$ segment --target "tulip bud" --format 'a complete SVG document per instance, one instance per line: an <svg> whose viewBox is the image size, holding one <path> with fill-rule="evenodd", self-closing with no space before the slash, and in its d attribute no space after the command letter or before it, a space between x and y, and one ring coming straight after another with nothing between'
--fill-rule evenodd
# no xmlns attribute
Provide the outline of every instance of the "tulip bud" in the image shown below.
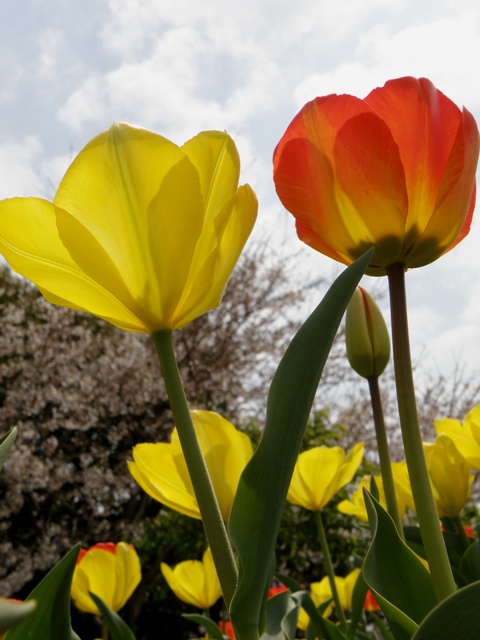
<svg viewBox="0 0 480 640"><path fill-rule="evenodd" d="M367 378L381 376L389 361L391 351L389 334L382 313L370 294L361 287L357 287L348 306L346 316L346 342L347 356L351 366L360 376Z"/></svg>

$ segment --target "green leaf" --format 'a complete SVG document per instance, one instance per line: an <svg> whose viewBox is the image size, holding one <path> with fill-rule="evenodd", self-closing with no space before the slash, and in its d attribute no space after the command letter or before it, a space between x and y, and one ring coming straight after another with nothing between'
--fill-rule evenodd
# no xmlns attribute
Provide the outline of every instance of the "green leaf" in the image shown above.
<svg viewBox="0 0 480 640"><path fill-rule="evenodd" d="M31 593L27 598L27 602L35 600L37 605L31 614L7 633L6 640L79 640L77 635L72 631L70 617L70 592L72 578L80 546L79 544L65 555Z"/></svg>
<svg viewBox="0 0 480 640"><path fill-rule="evenodd" d="M0 601L0 633L3 633L18 624L34 610L36 606L36 602L32 600L24 603L17 603L6 601Z"/></svg>
<svg viewBox="0 0 480 640"><path fill-rule="evenodd" d="M3 465L11 447L16 439L17 431L17 427L13 427L13 428L0 438L0 471L3 467Z"/></svg>
<svg viewBox="0 0 480 640"><path fill-rule="evenodd" d="M291 590L295 597L299 599L302 608L304 608L310 619L310 622L306 632L306 636L307 640L319 637L329 640L347 640L347 636L345 636L338 626L321 616L331 603L332 598L316 607L309 593L291 577L278 573L274 574L281 582Z"/></svg>
<svg viewBox="0 0 480 640"><path fill-rule="evenodd" d="M101 614L103 620L108 629L110 636L110 640L135 640L135 637L132 631L119 615L106 605L104 601L100 597L90 591L89 593L91 597L97 606Z"/></svg>
<svg viewBox="0 0 480 640"><path fill-rule="evenodd" d="M480 591L480 582L476 582L460 590L440 603L437 607L432 610L419 627L411 640L451 640L455 638L462 640L478 640L480 636L480 617L479 613Z"/></svg>
<svg viewBox="0 0 480 640"><path fill-rule="evenodd" d="M344 271L333 284L320 304L298 331L284 355L273 379L268 396L266 426L257 450L242 474L232 509L229 524L230 535L239 557L239 580L237 589L231 604L230 613L241 640L257 640L261 619L264 594L271 580L271 566L277 535L289 485L321 374L346 307L372 256L373 248Z"/></svg>
<svg viewBox="0 0 480 640"><path fill-rule="evenodd" d="M357 579L353 590L352 599L352 612L348 632L348 638L355 638L355 631L362 616L366 596L368 588L362 573L360 573Z"/></svg>
<svg viewBox="0 0 480 640"><path fill-rule="evenodd" d="M372 534L372 542L364 562L363 573L366 582L374 594L388 621L394 636L397 640L408 640L416 630L418 625L437 604L431 576L421 561L400 537L391 517L368 492L364 491L365 498Z"/></svg>
<svg viewBox="0 0 480 640"><path fill-rule="evenodd" d="M460 570L468 582L475 582L480 580L480 539L476 539L470 546L463 556L460 563Z"/></svg>
<svg viewBox="0 0 480 640"><path fill-rule="evenodd" d="M183 617L194 622L199 625L205 627L210 637L216 640L224 640L228 636L224 636L221 631L217 624L210 619L205 616L198 614L183 614Z"/></svg>
<svg viewBox="0 0 480 640"><path fill-rule="evenodd" d="M301 608L297 598L294 597L290 591L284 591L269 599L266 605L266 618L267 622L265 632L261 635L261 640L289 640L295 638L296 631L299 612Z"/></svg>

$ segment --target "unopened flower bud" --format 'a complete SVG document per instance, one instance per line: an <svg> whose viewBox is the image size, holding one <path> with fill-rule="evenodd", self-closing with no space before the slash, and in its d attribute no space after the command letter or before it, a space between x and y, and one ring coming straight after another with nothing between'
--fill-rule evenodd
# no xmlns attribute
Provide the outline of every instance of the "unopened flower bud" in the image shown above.
<svg viewBox="0 0 480 640"><path fill-rule="evenodd" d="M361 287L357 287L348 306L346 316L346 342L347 356L351 366L361 376L367 378L381 375L389 362L391 349L388 330L381 311L369 293Z"/></svg>

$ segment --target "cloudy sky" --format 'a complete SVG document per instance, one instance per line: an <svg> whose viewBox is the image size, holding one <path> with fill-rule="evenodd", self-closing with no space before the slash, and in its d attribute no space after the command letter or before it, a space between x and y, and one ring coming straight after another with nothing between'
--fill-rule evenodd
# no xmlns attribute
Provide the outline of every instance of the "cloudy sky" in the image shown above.
<svg viewBox="0 0 480 640"><path fill-rule="evenodd" d="M51 196L70 161L89 139L117 119L153 129L180 144L203 129L225 129L235 138L242 158L243 180L255 188L260 202L258 238L267 239L284 256L301 248L299 267L309 273L331 274L332 264L297 242L292 221L276 198L271 177L271 153L289 122L306 101L327 93L349 93L362 97L389 79L405 75L426 76L460 106L464 105L480 120L480 4L475 0L242 0L84 0L0 0L0 198L21 195ZM427 353L432 366L446 373L455 361L461 360L473 375L480 370L480 221L476 220L469 238L457 249L433 265L409 273L407 282L411 311L411 329L415 356ZM366 279L365 286L371 287L372 279Z"/></svg>

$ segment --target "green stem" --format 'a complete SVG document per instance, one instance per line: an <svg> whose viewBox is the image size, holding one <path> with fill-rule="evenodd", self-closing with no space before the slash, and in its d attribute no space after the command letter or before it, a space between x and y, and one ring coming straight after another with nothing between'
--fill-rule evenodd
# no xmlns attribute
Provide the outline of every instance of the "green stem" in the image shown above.
<svg viewBox="0 0 480 640"><path fill-rule="evenodd" d="M398 505L391 463L383 410L380 392L378 375L368 378L376 437L379 456L381 474L387 507L388 512L393 519L400 537L405 540Z"/></svg>
<svg viewBox="0 0 480 640"><path fill-rule="evenodd" d="M335 580L335 576L332 562L324 526L321 510L319 510L314 512L318 535L319 540L324 560L324 564L327 575L329 579L333 600L335 605L336 613L339 621L340 627L345 634L348 632L348 627L346 619L340 600Z"/></svg>
<svg viewBox="0 0 480 640"><path fill-rule="evenodd" d="M172 333L169 329L153 333L152 338L156 346L171 408L185 460L187 465L207 537L212 553L225 601L228 608L235 591L238 573L233 553L205 461L194 427L177 365L172 342Z"/></svg>
<svg viewBox="0 0 480 640"><path fill-rule="evenodd" d="M425 459L416 403L410 349L405 284L405 270L403 264L394 264L387 269L390 292L393 349L398 407L406 460L419 525L437 599L439 602L455 592L456 588L440 526Z"/></svg>
<svg viewBox="0 0 480 640"><path fill-rule="evenodd" d="M109 635L108 628L105 622L105 621L102 620L102 640L107 640L109 639Z"/></svg>

